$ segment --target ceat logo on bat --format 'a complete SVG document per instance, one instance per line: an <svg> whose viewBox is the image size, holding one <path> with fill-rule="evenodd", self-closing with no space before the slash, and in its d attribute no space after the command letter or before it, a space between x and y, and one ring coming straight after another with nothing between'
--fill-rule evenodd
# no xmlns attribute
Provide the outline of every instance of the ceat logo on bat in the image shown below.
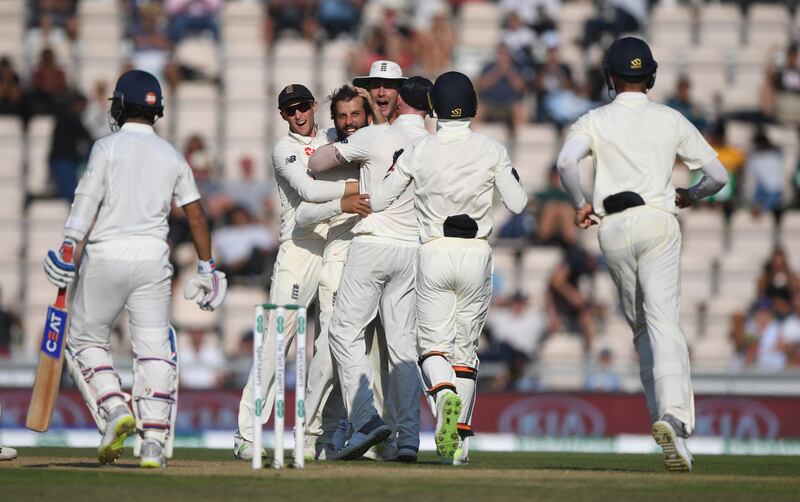
<svg viewBox="0 0 800 502"><path fill-rule="evenodd" d="M48 356L58 360L61 355L66 329L67 313L53 308L49 306L48 310L46 323L42 340L41 351Z"/></svg>
<svg viewBox="0 0 800 502"><path fill-rule="evenodd" d="M315 149L310 147L306 147L305 150L304 149L306 155L310 157L311 156L315 153Z"/></svg>
<svg viewBox="0 0 800 502"><path fill-rule="evenodd" d="M156 94L153 92L148 92L145 96L145 100L146 104L151 105L155 105L157 100Z"/></svg>

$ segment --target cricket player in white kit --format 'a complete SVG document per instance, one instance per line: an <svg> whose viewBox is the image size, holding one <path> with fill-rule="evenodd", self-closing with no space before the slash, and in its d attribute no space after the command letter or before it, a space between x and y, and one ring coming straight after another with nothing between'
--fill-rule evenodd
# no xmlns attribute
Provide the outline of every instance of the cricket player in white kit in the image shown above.
<svg viewBox="0 0 800 502"><path fill-rule="evenodd" d="M311 92L303 85L293 84L285 87L279 94L278 103L281 116L288 124L290 132L273 147L272 161L281 204L280 246L272 277L269 302L275 304L298 304L307 308L317 295L324 250L329 226L324 223L307 227L296 225L295 213L302 201L325 202L358 193L358 183L335 182L316 180L309 176L307 168L308 158L321 146L332 140L325 131L319 131L315 119L317 104ZM252 440L254 427L253 398L253 370L243 391L238 414L238 428L234 437L234 457L242 459L251 459L254 451ZM263 424L269 419L274 400L275 336L268 331L263 355L263 386L265 395L261 397L265 412L261 414ZM286 350L288 354L296 331L296 312L289 312L286 319Z"/></svg>
<svg viewBox="0 0 800 502"><path fill-rule="evenodd" d="M122 75L116 84L110 114L119 131L94 143L86 170L75 192L75 197L64 231L64 245L75 247L78 242L86 241L73 302L66 357L77 383L104 433L98 453L100 463L112 463L121 456L125 438L137 430L141 440L139 451L142 467L163 467L171 453L178 381L174 333L169 325L172 267L169 262L167 217L173 200L186 211L191 232L199 259L199 274L187 284L184 294L187 299L195 299L202 309L214 310L223 303L226 292L226 275L215 270L208 228L190 167L180 153L153 132L153 124L163 113L161 89L155 77L143 71L133 70ZM129 314L134 357L133 416L122 391L109 349L110 326L124 306ZM75 278L75 266L64 260L61 250L50 250L45 261L45 272L53 284L63 288Z"/></svg>
<svg viewBox="0 0 800 502"><path fill-rule="evenodd" d="M346 414L334 368L328 340L329 326L347 252L352 236L352 228L360 220L359 215L365 216L371 212L367 195L355 194L320 204L305 201L300 204L295 215L297 225L305 227L322 223L328 223L328 232L325 244L319 279L320 330L314 342L314 353L308 368L306 400L305 456L319 460L324 460L342 446L346 432ZM372 115L368 102L352 87L346 85L337 89L329 96L331 116L335 126L333 131L328 131L328 136L340 141L350 136L358 130L369 125ZM335 169L315 174L316 179L327 181L358 181L358 165L346 164Z"/></svg>
<svg viewBox="0 0 800 502"><path fill-rule="evenodd" d="M587 228L600 220L599 242L622 300L625 317L632 328L655 441L663 448L665 464L668 470L690 471L693 459L684 441L694 430L694 404L687 346L679 325L681 236L676 216L679 207L687 207L700 198L716 193L727 183L727 174L715 152L693 125L677 111L649 100L646 93L654 84L657 65L647 44L639 39L627 36L614 42L605 56L604 68L609 89L618 92L612 103L588 112L573 125L558 157L557 166L564 186L577 212L575 220L578 227ZM691 169L702 169L704 176L697 184L687 189L675 189L670 181L676 156ZM593 203L588 203L581 192L578 165L579 159L593 154L595 170Z"/></svg>
<svg viewBox="0 0 800 502"><path fill-rule="evenodd" d="M492 229L491 209L493 196L496 192L507 208L515 214L521 213L527 205L527 197L504 147L486 136L470 131L470 121L477 111L477 97L469 78L459 72L448 72L438 77L431 93L432 105L439 120L436 134L422 138L399 157L379 188L371 193L371 205L378 216L413 184L413 201L416 211L421 244L418 255L416 286L416 301L419 362L431 396L435 396L437 419L435 434L437 453L445 464L467 461L457 423L471 424L478 364L477 347L491 299L492 251L487 241Z"/></svg>
<svg viewBox="0 0 800 502"><path fill-rule="evenodd" d="M353 228L355 236L348 253L331 324L330 345L337 365L345 403L354 433L339 454L341 460L360 458L369 448L389 438L396 441L396 453L393 457L401 461L416 462L419 446L419 379L416 364L416 331L414 286L419 235L410 189L383 213L369 215ZM321 171L346 162L361 163L361 193L371 194L398 157L417 139L428 134L424 127L423 117L431 111L427 94L432 84L422 77L413 77L402 82L397 99L398 117L389 124L374 125L360 130L344 141L320 149L310 163L311 171ZM372 371L365 350L364 330L378 312L385 332L389 363L388 395L384 400L392 402L396 431L387 426L375 408Z"/></svg>
<svg viewBox="0 0 800 502"><path fill-rule="evenodd" d="M17 451L13 448L0 445L0 461L9 460L13 460L18 456ZM1 405L0 407L0 414L1 412Z"/></svg>

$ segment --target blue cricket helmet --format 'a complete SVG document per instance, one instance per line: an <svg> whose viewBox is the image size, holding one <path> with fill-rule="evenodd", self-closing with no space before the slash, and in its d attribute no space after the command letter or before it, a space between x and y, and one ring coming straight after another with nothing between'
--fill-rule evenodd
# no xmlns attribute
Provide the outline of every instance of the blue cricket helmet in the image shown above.
<svg viewBox="0 0 800 502"><path fill-rule="evenodd" d="M112 103L110 113L113 123L118 127L123 123L126 116L132 113L139 115L151 116L153 123L157 117L163 117L163 97L161 87L156 77L149 73L141 70L130 70L120 76L117 82L111 99Z"/></svg>
<svg viewBox="0 0 800 502"><path fill-rule="evenodd" d="M438 76L431 91L432 106L439 119L461 119L474 117L477 111L478 101L476 93L471 81L465 74L459 72L451 71Z"/></svg>

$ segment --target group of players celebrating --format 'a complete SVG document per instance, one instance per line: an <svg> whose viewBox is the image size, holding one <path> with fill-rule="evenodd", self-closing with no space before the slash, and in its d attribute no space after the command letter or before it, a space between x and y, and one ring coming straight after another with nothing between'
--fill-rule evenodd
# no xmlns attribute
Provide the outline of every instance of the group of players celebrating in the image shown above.
<svg viewBox="0 0 800 502"><path fill-rule="evenodd" d="M339 88L328 97L334 129L321 131L315 119L318 102L306 86L289 84L278 95L278 108L289 132L272 149L272 162L281 205L280 246L272 276L269 303L309 306L316 298L320 317L307 379L305 456L319 460L376 459L415 463L418 454L420 402L423 391L436 419L435 449L443 464L468 463L478 366L477 345L489 308L492 281L491 210L495 195L512 213L521 213L527 205L526 193L503 145L469 128L478 106L476 93L467 75L447 71L433 82L417 75L406 79L396 62L375 61L369 74ZM177 394L175 335L169 324L171 270L166 242L167 214L173 201L187 212L199 260L198 275L187 284L183 295L209 311L223 304L227 287L224 274L215 269L208 230L191 170L177 150L154 134L152 125L163 112L160 86L153 76L135 69L119 78L112 101L111 117L121 130L96 142L65 226L65 245L49 252L44 267L52 283L64 288L76 278L76 267L61 250L85 240L72 309L73 318L67 342L67 364L103 434L97 456L102 464L119 459L125 438L135 433L142 467L163 467L172 454ZM663 129L679 124L680 144L664 138L670 170L676 153L706 173L699 189L674 191L667 175L653 178L655 197L640 183L642 196L628 197L623 177L595 191L624 190L607 198L618 205L596 213L575 186L577 160L592 152L602 164L605 142L613 146L614 138L597 138L588 115L574 128L559 161L559 171L577 210L576 224L586 229L600 217L642 205L666 206L653 214L659 218L718 188L714 181L713 151L678 119L657 109ZM663 358L656 353L644 386L654 419L654 436L679 470L691 470L691 457L682 440L692 429L693 413L685 345L659 353L678 362L659 366ZM266 452L252 442L255 427L254 396L264 405L260 418L266 423L274 403L275 330L269 325L262 357L264 396L255 396L252 371L241 398L234 442L234 457L246 460ZM629 99L653 86L656 65L645 43L625 42L608 58L609 84ZM135 364L132 397L122 392L109 351L110 326L124 305L130 317ZM619 271L616 278L621 292L642 287ZM286 320L287 352L296 333L295 310ZM646 319L631 312L629 320L639 338ZM681 392L660 385L665 374ZM670 253L668 276L677 262ZM675 197L672 207L659 197ZM672 328L665 337L683 336Z"/></svg>

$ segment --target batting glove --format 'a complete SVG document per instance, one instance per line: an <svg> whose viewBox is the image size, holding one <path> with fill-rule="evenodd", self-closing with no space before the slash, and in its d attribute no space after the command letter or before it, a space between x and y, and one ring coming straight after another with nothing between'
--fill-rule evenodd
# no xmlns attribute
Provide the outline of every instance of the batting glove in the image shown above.
<svg viewBox="0 0 800 502"><path fill-rule="evenodd" d="M76 244L74 240L69 239L65 239L61 247L62 248L49 250L44 261L44 269L48 279L52 284L60 288L66 288L74 279L76 274L75 270L75 266L72 262L71 255L69 260L64 257L65 247L70 247L70 255Z"/></svg>
<svg viewBox="0 0 800 502"><path fill-rule="evenodd" d="M194 300L202 310L212 311L221 306L225 299L227 291L227 280L224 273L216 270L214 259L207 261L200 261L198 267L198 275L190 280L186 285L184 289L184 297L188 300Z"/></svg>

